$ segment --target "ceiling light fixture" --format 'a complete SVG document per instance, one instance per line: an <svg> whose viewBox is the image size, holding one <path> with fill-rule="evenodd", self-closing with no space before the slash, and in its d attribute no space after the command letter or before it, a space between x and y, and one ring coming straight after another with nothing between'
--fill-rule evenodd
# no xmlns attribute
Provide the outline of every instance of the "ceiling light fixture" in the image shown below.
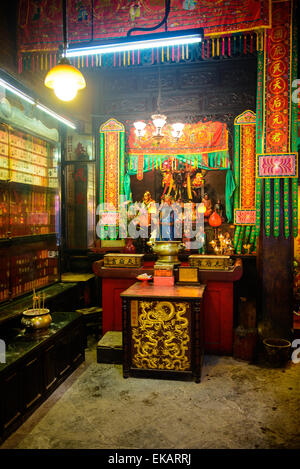
<svg viewBox="0 0 300 469"><path fill-rule="evenodd" d="M92 46L87 45L83 45L80 47L69 47L66 51L66 57L75 57L99 54L115 53L117 52L132 51L144 49L151 49L155 47L164 47L178 45L183 45L197 43L201 42L203 37L203 29L191 29L193 30L188 30L142 35L131 37L120 38L116 41L104 42Z"/></svg>
<svg viewBox="0 0 300 469"><path fill-rule="evenodd" d="M37 103L36 106L36 107L57 120L63 123L71 128L75 130L76 129L76 125L70 121L69 121L56 113L45 106L41 104Z"/></svg>
<svg viewBox="0 0 300 469"><path fill-rule="evenodd" d="M51 116L69 127L73 129L76 129L76 125L72 122L66 119L50 109L39 102L14 86L9 83L1 78L0 79L0 86L14 94L30 104L34 105L39 109L45 113Z"/></svg>
<svg viewBox="0 0 300 469"><path fill-rule="evenodd" d="M10 91L17 96L21 98L25 101L31 104L35 104L35 102L32 98L28 96L24 93L2 79L0 77L0 86L1 86Z"/></svg>
<svg viewBox="0 0 300 469"><path fill-rule="evenodd" d="M66 57L67 41L67 9L66 0L62 0L63 8L63 42L64 40L63 49L63 56L58 64L50 70L46 76L44 83L46 87L53 89L56 96L61 100L67 102L73 100L76 96L78 91L86 87L85 79L79 70L72 66Z"/></svg>

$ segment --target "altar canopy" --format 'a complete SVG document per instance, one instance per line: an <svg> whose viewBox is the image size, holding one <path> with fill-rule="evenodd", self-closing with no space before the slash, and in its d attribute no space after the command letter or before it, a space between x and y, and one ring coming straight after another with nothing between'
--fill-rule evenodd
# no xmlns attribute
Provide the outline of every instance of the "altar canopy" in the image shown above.
<svg viewBox="0 0 300 469"><path fill-rule="evenodd" d="M141 138L137 138L132 127L128 142L129 146L128 153L128 168L124 180L124 191L125 195L128 200L132 198L130 184L130 176L136 175L140 181L143 177L143 172L169 167L172 169L179 169L184 165L188 165L190 169L221 170L226 170L226 183L225 188L226 210L226 214L228 221L232 221L232 207L233 203L232 196L235 188L235 184L232 172L230 168L230 163L228 149L228 132L226 124L219 122L200 122L192 124L186 124L183 130L183 135L177 140L172 138L170 126L164 126L163 131L164 137L158 140L153 138L154 128L150 123L146 128L146 134Z"/></svg>
<svg viewBox="0 0 300 469"><path fill-rule="evenodd" d="M165 125L162 132L163 136L158 141L153 137L155 130L154 124L150 124L145 127L146 132L144 136L139 138L136 136L134 128L131 128L129 138L129 155L132 157L139 155L145 155L149 154L160 155L172 155L181 154L190 155L192 154L205 156L205 165L209 162L206 157L215 155L228 159L228 132L226 124L219 122L209 122L199 122L191 124L185 124L182 135L179 139L172 137L171 129L171 125Z"/></svg>

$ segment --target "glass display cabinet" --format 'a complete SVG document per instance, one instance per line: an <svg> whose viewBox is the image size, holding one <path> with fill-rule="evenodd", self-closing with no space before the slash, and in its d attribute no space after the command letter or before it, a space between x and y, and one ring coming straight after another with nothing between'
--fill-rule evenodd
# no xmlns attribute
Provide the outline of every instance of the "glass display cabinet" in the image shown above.
<svg viewBox="0 0 300 469"><path fill-rule="evenodd" d="M57 121L41 112L34 106L28 104L0 86L0 248L0 302L12 299L38 288L46 286L60 279L59 263L60 233L60 141Z"/></svg>
<svg viewBox="0 0 300 469"><path fill-rule="evenodd" d="M66 147L64 153L65 157L63 162L65 197L65 216L66 238L66 249L71 250L86 250L94 245L95 235L95 211L96 207L95 190L95 170L94 141L92 135L78 134L68 129L66 140Z"/></svg>

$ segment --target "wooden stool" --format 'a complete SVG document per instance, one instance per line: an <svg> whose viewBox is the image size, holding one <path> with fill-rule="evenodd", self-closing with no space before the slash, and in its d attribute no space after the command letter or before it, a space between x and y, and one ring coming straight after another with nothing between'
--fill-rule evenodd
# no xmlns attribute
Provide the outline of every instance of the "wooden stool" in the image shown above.
<svg viewBox="0 0 300 469"><path fill-rule="evenodd" d="M83 315L84 319L85 326L87 335L89 331L93 331L94 334L97 340L101 336L102 332L102 308L97 306L92 306L92 307L80 309L79 309L75 311Z"/></svg>
<svg viewBox="0 0 300 469"><path fill-rule="evenodd" d="M100 340L97 345L97 363L104 363L121 364L123 358L122 335L122 331L107 331L104 335Z"/></svg>

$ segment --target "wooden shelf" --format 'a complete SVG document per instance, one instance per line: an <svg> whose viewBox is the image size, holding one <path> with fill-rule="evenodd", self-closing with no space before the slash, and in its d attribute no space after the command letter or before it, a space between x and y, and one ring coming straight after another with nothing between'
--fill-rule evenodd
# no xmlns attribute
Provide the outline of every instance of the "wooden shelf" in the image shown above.
<svg viewBox="0 0 300 469"><path fill-rule="evenodd" d="M58 233L47 233L49 234L28 235L10 238L6 238L0 239L0 247L3 247L15 244L19 244L35 242L44 241L44 240L56 238L58 235Z"/></svg>
<svg viewBox="0 0 300 469"><path fill-rule="evenodd" d="M48 191L50 192L57 193L59 192L59 188L56 188L45 186L36 185L32 184L28 184L20 182L8 180L0 180L0 184L5 184L16 188L25 189L32 188L44 191Z"/></svg>

